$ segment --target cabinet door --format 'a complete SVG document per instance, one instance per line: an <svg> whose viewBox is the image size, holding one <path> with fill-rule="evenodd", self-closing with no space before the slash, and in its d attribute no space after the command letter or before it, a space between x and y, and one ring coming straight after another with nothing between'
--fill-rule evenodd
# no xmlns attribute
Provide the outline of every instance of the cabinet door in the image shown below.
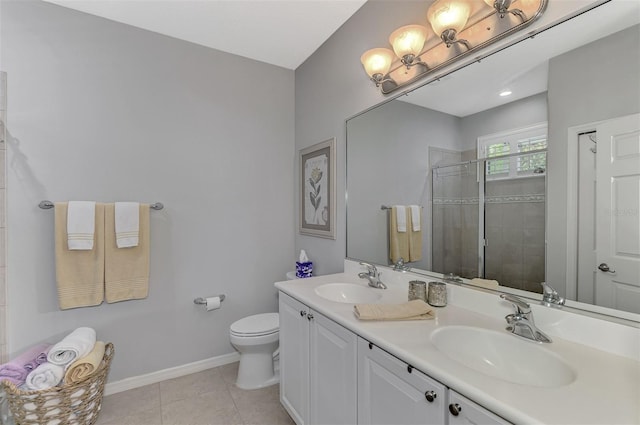
<svg viewBox="0 0 640 425"><path fill-rule="evenodd" d="M357 419L357 338L355 334L327 318L316 312L312 312L313 316L310 321L310 416L309 423L326 425L331 424L355 424Z"/></svg>
<svg viewBox="0 0 640 425"><path fill-rule="evenodd" d="M303 304L281 292L279 292L280 350L280 399L283 406L298 425L304 425L308 423L308 414L309 362L309 323L307 317L310 310Z"/></svg>
<svg viewBox="0 0 640 425"><path fill-rule="evenodd" d="M359 337L358 344L358 424L392 424L396 425L409 424L445 424L445 411L447 404L447 390L445 386L434 380L381 349Z"/></svg>
<svg viewBox="0 0 640 425"><path fill-rule="evenodd" d="M449 421L449 425L466 425L470 424L497 425L508 425L510 423L479 405L452 390L449 390L449 406L448 410Z"/></svg>

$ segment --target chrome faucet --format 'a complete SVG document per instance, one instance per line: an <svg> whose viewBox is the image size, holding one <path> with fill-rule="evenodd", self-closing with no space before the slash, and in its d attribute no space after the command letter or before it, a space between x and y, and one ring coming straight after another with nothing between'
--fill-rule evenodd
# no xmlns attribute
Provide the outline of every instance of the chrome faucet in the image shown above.
<svg viewBox="0 0 640 425"><path fill-rule="evenodd" d="M545 282L540 282L543 289L543 293L542 304L548 307L554 306L559 308L565 304L565 299L559 295L557 291L552 287Z"/></svg>
<svg viewBox="0 0 640 425"><path fill-rule="evenodd" d="M530 305L519 298L509 294L500 294L500 298L511 303L516 310L514 314L510 314L504 317L508 324L507 330L511 331L515 335L520 337L538 342L548 343L552 342L551 338L546 335L536 327Z"/></svg>
<svg viewBox="0 0 640 425"><path fill-rule="evenodd" d="M367 267L367 272L362 272L358 274L359 278L363 279L367 279L369 286L376 288L383 289L387 289L387 287L380 279L381 273L377 270L376 266L365 262L360 262L360 265L363 265Z"/></svg>
<svg viewBox="0 0 640 425"><path fill-rule="evenodd" d="M443 274L442 280L443 280L446 282L450 282L463 283L463 280L457 275L453 273L446 273L448 274Z"/></svg>
<svg viewBox="0 0 640 425"><path fill-rule="evenodd" d="M406 272L411 270L411 268L405 264L404 260L401 256L396 263L394 265L393 270L396 271Z"/></svg>

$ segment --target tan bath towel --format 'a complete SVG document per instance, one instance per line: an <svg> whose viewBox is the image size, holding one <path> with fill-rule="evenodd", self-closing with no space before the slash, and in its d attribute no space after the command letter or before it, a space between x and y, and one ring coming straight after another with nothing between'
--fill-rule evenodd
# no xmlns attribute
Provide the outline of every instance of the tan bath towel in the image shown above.
<svg viewBox="0 0 640 425"><path fill-rule="evenodd" d="M426 320L435 318L435 312L428 304L421 300L413 300L408 302L400 304L358 304L354 305L354 313L357 318L361 320L386 320L390 321L411 320Z"/></svg>
<svg viewBox="0 0 640 425"><path fill-rule="evenodd" d="M95 242L92 250L69 250L67 243L67 202L56 202L55 207L55 241L56 277L59 307L63 310L78 307L93 306L101 304L104 298L104 204L96 203L95 212Z"/></svg>
<svg viewBox="0 0 640 425"><path fill-rule="evenodd" d="M150 241L149 210L149 204L140 204L139 233L139 246L126 248L117 248L115 228L115 205L111 203L105 205L105 286L106 302L111 303L127 300L146 298L148 294Z"/></svg>
<svg viewBox="0 0 640 425"><path fill-rule="evenodd" d="M76 383L83 380L94 373L98 368L104 356L105 348L105 343L97 340L91 352L87 355L70 364L65 373L63 382L67 384Z"/></svg>
<svg viewBox="0 0 640 425"><path fill-rule="evenodd" d="M406 262L408 262L410 258L409 253L409 240L410 226L407 226L404 232L398 232L398 210L397 206L393 206L390 211L389 224L389 257L392 263L397 263L401 257ZM410 223L408 216L408 208L402 208L407 219L406 223Z"/></svg>
<svg viewBox="0 0 640 425"><path fill-rule="evenodd" d="M409 261L413 262L421 260L422 254L422 230L421 215L422 209L420 206L412 205L409 207L410 212L409 216L411 224L408 228L409 230Z"/></svg>
<svg viewBox="0 0 640 425"><path fill-rule="evenodd" d="M471 284L485 288L490 289L497 289L499 288L499 284L497 280L491 280L479 278L473 278L470 282Z"/></svg>

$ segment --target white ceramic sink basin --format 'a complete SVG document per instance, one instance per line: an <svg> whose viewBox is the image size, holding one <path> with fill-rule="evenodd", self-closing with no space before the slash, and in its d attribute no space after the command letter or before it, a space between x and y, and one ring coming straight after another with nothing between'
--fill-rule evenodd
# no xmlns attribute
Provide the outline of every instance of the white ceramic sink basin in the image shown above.
<svg viewBox="0 0 640 425"><path fill-rule="evenodd" d="M371 288L351 283L329 283L317 287L315 291L317 295L331 301L345 303L371 303L381 299L380 289Z"/></svg>
<svg viewBox="0 0 640 425"><path fill-rule="evenodd" d="M568 364L554 353L545 349L537 343L522 340L513 335L480 328L463 326L447 326L436 330L430 338L437 349L456 361L479 372L513 383L539 387L557 387L567 385L575 380L576 374Z"/></svg>

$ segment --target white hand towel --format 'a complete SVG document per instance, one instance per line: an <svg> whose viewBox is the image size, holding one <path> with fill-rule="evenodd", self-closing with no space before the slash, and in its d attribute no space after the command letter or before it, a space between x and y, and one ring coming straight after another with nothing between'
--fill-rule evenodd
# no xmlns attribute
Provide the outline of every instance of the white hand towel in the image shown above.
<svg viewBox="0 0 640 425"><path fill-rule="evenodd" d="M139 240L139 203L135 202L115 202L115 222L116 242L117 248L126 248L138 246Z"/></svg>
<svg viewBox="0 0 640 425"><path fill-rule="evenodd" d="M421 230L421 215L420 206L416 205L411 205L410 208L411 212L412 230L416 232Z"/></svg>
<svg viewBox="0 0 640 425"><path fill-rule="evenodd" d="M95 207L96 203L91 201L69 201L67 215L67 242L69 250L93 250L94 243L95 221Z"/></svg>
<svg viewBox="0 0 640 425"><path fill-rule="evenodd" d="M54 387L60 383L64 375L64 367L50 363L43 363L27 375L24 386L30 390L42 390Z"/></svg>
<svg viewBox="0 0 640 425"><path fill-rule="evenodd" d="M407 221L406 210L405 206L399 205L394 206L395 209L396 207L396 218L397 224L396 222L398 232L406 232L407 230Z"/></svg>
<svg viewBox="0 0 640 425"><path fill-rule="evenodd" d="M50 350L47 357L48 362L65 367L77 359L84 357L91 352L96 342L96 333L94 329L86 327L81 327L76 329L61 341L54 345Z"/></svg>

